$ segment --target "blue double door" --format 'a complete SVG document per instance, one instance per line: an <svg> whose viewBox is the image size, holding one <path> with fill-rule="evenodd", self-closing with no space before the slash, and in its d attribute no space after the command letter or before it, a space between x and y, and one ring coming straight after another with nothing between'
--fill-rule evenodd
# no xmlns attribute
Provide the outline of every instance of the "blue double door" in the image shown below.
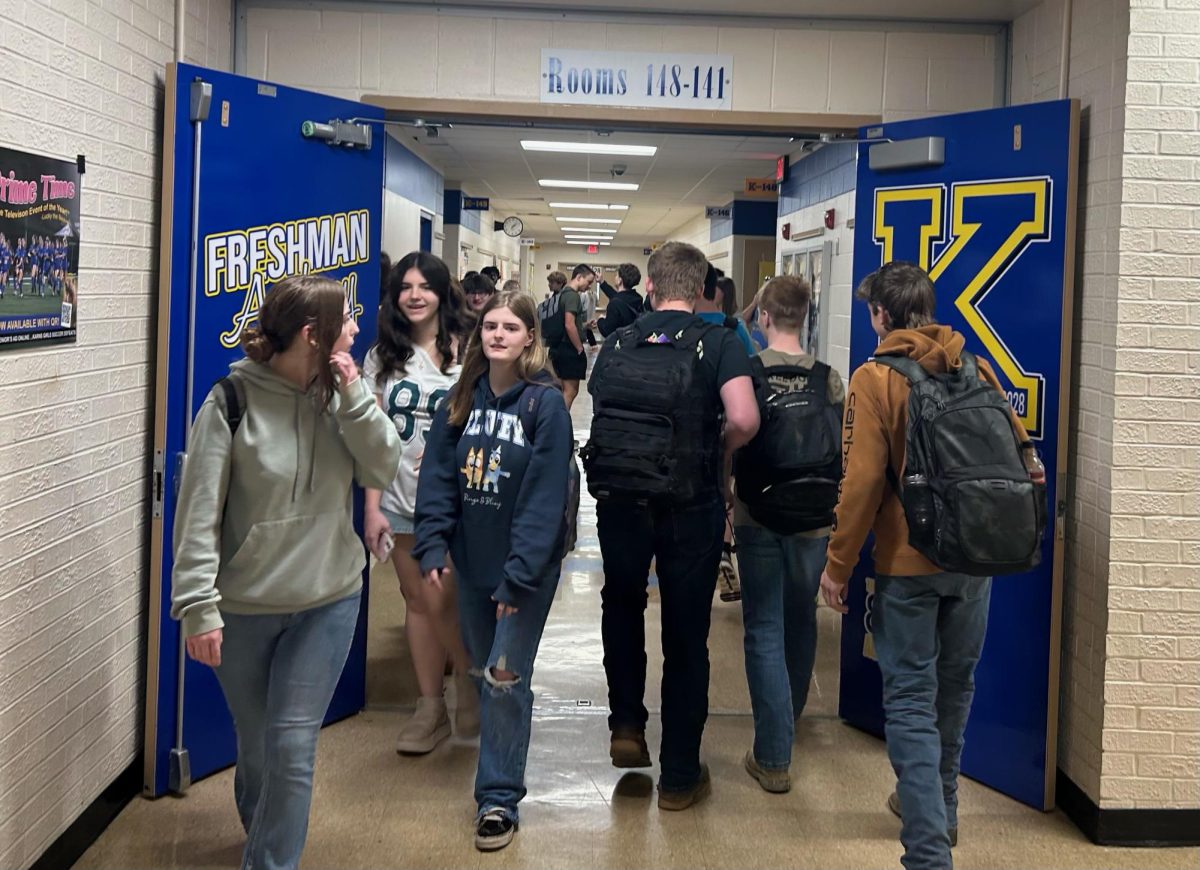
<svg viewBox="0 0 1200 870"><path fill-rule="evenodd" d="M175 492L191 420L213 385L240 356L240 334L254 319L267 287L284 274L316 272L344 284L361 330L354 349L358 360L374 339L379 293L379 259L384 159L382 127L373 125L371 145L334 145L302 134L304 122L327 123L335 119L382 119L382 109L185 64L172 64L167 72L155 429L145 737L144 793L149 796L185 790L188 783L234 763L235 741L232 722L213 671L182 656L179 625L169 617ZM356 713L365 705L366 595L350 656L328 712L327 722Z"/></svg>

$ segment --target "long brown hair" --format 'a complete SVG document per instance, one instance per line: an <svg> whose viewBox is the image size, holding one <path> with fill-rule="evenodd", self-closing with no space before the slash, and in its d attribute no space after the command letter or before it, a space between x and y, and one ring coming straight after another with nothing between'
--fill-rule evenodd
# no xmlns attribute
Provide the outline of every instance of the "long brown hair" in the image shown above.
<svg viewBox="0 0 1200 870"><path fill-rule="evenodd" d="M454 342L459 341L458 357L462 356L461 339L469 331L470 323L462 290L453 279L444 261L429 252L415 251L405 256L392 268L385 282L378 314L378 337L375 348L379 363L378 386L382 388L388 376L395 372L404 372L414 353L411 335L412 325L398 304L402 284L409 270L417 269L438 297L438 329L435 345L441 360L441 370L444 375L455 361Z"/></svg>
<svg viewBox="0 0 1200 870"><path fill-rule="evenodd" d="M341 284L328 278L312 275L302 275L285 278L268 289L258 315L257 324L243 330L241 343L246 356L256 362L267 364L275 354L287 351L305 326L312 326L311 337L316 343L315 353L320 363L316 366L317 404L322 410L327 407L337 387L332 368L327 362L343 329L346 294Z"/></svg>
<svg viewBox="0 0 1200 870"><path fill-rule="evenodd" d="M523 292L503 291L493 295L480 312L477 323L472 331L463 360L462 374L448 396L448 415L451 425L464 426L469 416L474 402L474 394L477 382L489 372L490 362L483 351L481 335L485 317L490 311L506 308L519 318L531 333L532 343L522 351L515 364L516 372L519 380L532 381L540 373L549 370L548 353L541 340L539 320L533 298Z"/></svg>

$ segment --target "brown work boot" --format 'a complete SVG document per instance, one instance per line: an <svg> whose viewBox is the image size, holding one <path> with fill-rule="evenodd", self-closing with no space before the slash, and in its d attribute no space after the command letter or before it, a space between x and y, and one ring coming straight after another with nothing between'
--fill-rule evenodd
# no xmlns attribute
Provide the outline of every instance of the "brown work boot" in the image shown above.
<svg viewBox="0 0 1200 870"><path fill-rule="evenodd" d="M664 790L659 782L658 806L660 810L673 811L680 811L688 808L701 801L711 793L711 782L709 770L706 764L701 764L701 773L695 784L689 788L681 790Z"/></svg>
<svg viewBox="0 0 1200 870"><path fill-rule="evenodd" d="M631 728L617 728L612 731L610 746L610 756L613 766L619 768L643 768L651 766L651 761L643 730Z"/></svg>
<svg viewBox="0 0 1200 870"><path fill-rule="evenodd" d="M765 791L773 793L787 793L791 787L790 777L788 769L771 769L763 768L755 759L752 750L747 750L744 759L744 766L747 771L761 786Z"/></svg>

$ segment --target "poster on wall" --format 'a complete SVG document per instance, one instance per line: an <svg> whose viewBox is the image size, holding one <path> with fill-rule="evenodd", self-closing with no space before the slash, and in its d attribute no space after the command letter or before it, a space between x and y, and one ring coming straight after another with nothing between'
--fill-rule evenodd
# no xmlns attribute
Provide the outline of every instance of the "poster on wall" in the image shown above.
<svg viewBox="0 0 1200 870"><path fill-rule="evenodd" d="M9 149L0 147L0 350L72 342L76 340L78 312L77 284L80 214L80 164Z"/></svg>

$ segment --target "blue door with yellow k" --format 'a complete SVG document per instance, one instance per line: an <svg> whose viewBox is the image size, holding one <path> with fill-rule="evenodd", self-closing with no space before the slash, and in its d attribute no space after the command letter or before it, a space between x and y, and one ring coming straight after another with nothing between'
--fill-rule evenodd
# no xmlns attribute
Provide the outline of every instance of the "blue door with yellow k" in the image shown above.
<svg viewBox="0 0 1200 870"><path fill-rule="evenodd" d="M1034 807L1053 807L1058 710L1063 529L1070 370L1070 310L1072 301L1079 110L1076 101L1067 100L880 125L860 131L854 248L854 284L887 261L915 262L928 271L937 289L937 319L964 334L967 349L989 360L1045 463L1053 518L1044 540L1041 565L1028 573L994 579L988 629L962 761L963 773ZM882 734L881 680L871 636L874 574L869 541L850 584L850 614L843 622L840 714L846 721L873 733ZM878 343L865 306L856 302L851 324L851 370L869 359Z"/></svg>
<svg viewBox="0 0 1200 870"><path fill-rule="evenodd" d="M359 361L373 340L379 293L379 249L384 160L378 108L185 64L171 64L167 70L159 302L159 328L153 481L144 778L146 796L185 792L190 782L234 763L236 751L232 722L213 671L183 655L179 625L169 618L174 496L192 419L212 386L238 357L241 334L253 321L270 284L290 274L321 274L343 283L360 328L354 352ZM365 596L355 639L326 721L342 718L363 708L365 697Z"/></svg>

